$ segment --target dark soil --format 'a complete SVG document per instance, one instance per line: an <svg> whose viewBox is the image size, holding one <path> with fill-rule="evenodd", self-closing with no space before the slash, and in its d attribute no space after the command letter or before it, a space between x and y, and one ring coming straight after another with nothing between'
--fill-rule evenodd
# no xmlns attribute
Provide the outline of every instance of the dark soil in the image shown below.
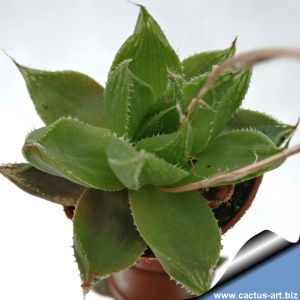
<svg viewBox="0 0 300 300"><path fill-rule="evenodd" d="M224 203L219 207L218 208L213 210L215 216L218 221L219 226L220 228L225 226L239 211L248 199L249 196L255 183L256 179L251 179L251 180L240 183L235 186L235 190L231 198L228 202Z"/></svg>

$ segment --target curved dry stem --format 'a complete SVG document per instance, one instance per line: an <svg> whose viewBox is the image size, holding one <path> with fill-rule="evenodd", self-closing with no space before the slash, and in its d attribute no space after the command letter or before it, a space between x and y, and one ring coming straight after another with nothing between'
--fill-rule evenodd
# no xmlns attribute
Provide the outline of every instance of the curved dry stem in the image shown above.
<svg viewBox="0 0 300 300"><path fill-rule="evenodd" d="M288 157L300 152L300 143L290 148L285 149L281 152L251 165L245 166L245 167L228 172L219 174L210 178L206 179L196 182L173 188L165 188L161 187L160 189L167 192L177 193L200 189L202 188L214 186L221 184L225 184L242 178L254 172L258 169L287 158Z"/></svg>
<svg viewBox="0 0 300 300"><path fill-rule="evenodd" d="M214 82L226 69L235 67L237 68L248 67L261 62L264 61L280 57L296 58L300 58L300 49L279 49L269 49L255 50L247 52L241 54L228 59L221 64L216 68L215 68L209 76L205 84L201 89L196 97L190 103L185 114L187 118L192 112L199 104L204 102L203 98L212 86Z"/></svg>

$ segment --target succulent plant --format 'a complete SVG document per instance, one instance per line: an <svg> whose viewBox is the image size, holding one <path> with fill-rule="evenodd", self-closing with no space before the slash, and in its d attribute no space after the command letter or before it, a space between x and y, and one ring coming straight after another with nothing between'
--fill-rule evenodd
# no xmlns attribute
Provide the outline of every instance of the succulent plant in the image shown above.
<svg viewBox="0 0 300 300"><path fill-rule="evenodd" d="M221 233L216 219L203 193L199 193L199 189L211 189L225 185L233 185L256 177L279 166L286 157L300 151L298 147L288 148L289 141L296 127L282 123L263 113L240 108L251 78L251 65L259 60L281 55L300 56L280 50L273 52L259 52L252 56L235 56L236 42L224 50L199 53L181 61L168 42L162 30L144 7L140 7L140 13L133 33L125 42L116 55L109 72L105 89L93 79L83 74L71 71L53 72L38 70L26 67L14 61L25 80L30 96L38 113L46 126L28 133L22 152L28 163L1 165L0 172L24 191L64 206L74 225L74 250L81 276L84 293L88 292L95 282L133 265L146 249L150 249L171 277L193 294L200 295L210 288L213 272L218 262L221 248Z"/></svg>

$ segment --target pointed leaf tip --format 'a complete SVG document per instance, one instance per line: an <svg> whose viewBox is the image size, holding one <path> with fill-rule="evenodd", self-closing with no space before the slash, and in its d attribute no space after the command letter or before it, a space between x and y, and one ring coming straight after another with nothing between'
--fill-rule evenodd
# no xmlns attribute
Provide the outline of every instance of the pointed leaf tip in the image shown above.
<svg viewBox="0 0 300 300"><path fill-rule="evenodd" d="M30 68L22 65L12 58L11 58L24 78L28 91L37 112L45 124L49 124L64 116L71 116L92 125L106 127L106 116L104 112L104 105L103 101L104 88L93 79L85 74L73 71L48 71Z"/></svg>
<svg viewBox="0 0 300 300"><path fill-rule="evenodd" d="M180 72L182 68L178 57L173 49L168 42L163 32L158 24L143 6L141 6L140 12L133 35L127 39L118 52L113 62L111 69L112 71L121 62L126 59L132 58L132 62L130 65L130 70L139 78L148 84L153 88L154 96L155 100L158 100L162 95L165 90L168 79L167 69Z"/></svg>
<svg viewBox="0 0 300 300"><path fill-rule="evenodd" d="M14 58L9 54L8 53L6 50L2 49L2 50L7 57L17 66L18 69L20 65L18 62L17 62L15 58Z"/></svg>
<svg viewBox="0 0 300 300"><path fill-rule="evenodd" d="M144 5L136 4L140 9L139 15L136 23L134 33L139 33L146 27L150 27L158 33L160 38L164 38L162 39L167 42L166 38L158 23L155 20L150 14Z"/></svg>
<svg viewBox="0 0 300 300"><path fill-rule="evenodd" d="M0 166L0 173L12 182L21 189L26 192L30 194L50 201L59 204L66 206L74 206L77 202L81 195L86 189L86 188L80 185L76 184L61 177L54 176L50 174L41 171L28 164L22 163L20 164L9 164Z"/></svg>
<svg viewBox="0 0 300 300"><path fill-rule="evenodd" d="M88 190L80 199L76 208L74 218L74 247L75 255L80 271L83 284L82 285L84 294L88 293L97 280L108 276L123 269L130 267L142 254L147 247L134 226L128 203L128 196L126 191L118 192L105 192L98 190Z"/></svg>
<svg viewBox="0 0 300 300"><path fill-rule="evenodd" d="M297 128L298 124L294 125L285 124L280 122L267 114L245 109L239 109L235 115L225 127L225 131L248 130L250 129L260 131L271 139L276 146L281 146L285 144L292 136Z"/></svg>
<svg viewBox="0 0 300 300"><path fill-rule="evenodd" d="M231 57L235 54L237 37L235 38L231 44L230 47L223 50L208 51L195 54L183 60L182 63L185 76L186 79L189 80L196 76L209 72L213 69L213 67L220 64L227 59Z"/></svg>
<svg viewBox="0 0 300 300"><path fill-rule="evenodd" d="M238 36L235 36L235 37L231 45L231 49L234 49L234 53L232 54L235 54L237 39L238 41Z"/></svg>
<svg viewBox="0 0 300 300"><path fill-rule="evenodd" d="M93 286L93 284L89 282L90 283L85 283L81 285L84 298L84 300L86 299L86 296L90 291Z"/></svg>

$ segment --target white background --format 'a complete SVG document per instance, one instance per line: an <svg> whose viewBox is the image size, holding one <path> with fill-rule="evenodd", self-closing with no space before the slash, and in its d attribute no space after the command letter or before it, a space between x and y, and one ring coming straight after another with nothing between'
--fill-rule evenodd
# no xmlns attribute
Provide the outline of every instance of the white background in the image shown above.
<svg viewBox="0 0 300 300"><path fill-rule="evenodd" d="M0 0L0 46L21 63L32 67L51 70L71 69L81 71L93 77L104 85L109 67L118 48L132 32L138 12L138 8L124 0L101 1L97 0L54 0L50 1L40 0ZM79 275L72 253L72 223L64 218L61 207L25 194L1 176L0 181L0 299L10 300L19 299L43 300L82 299ZM227 48L237 34L238 38L238 52L265 47L282 46L300 48L300 0L258 0L247 1L233 0L165 0L161 1L141 1L162 26L173 46L181 58L205 50ZM270 229L292 241L298 240L300 225L299 172L300 155L288 160L281 168L266 175L257 197L251 209L239 224L224 237L224 253L235 253L244 241L261 230ZM21 148L26 134L31 130L42 126L27 93L23 79L13 64L4 53L0 53L0 162L22 162ZM266 111L285 122L296 123L300 110L300 62L287 60L280 60L256 67L250 90L244 103L244 107ZM300 141L299 131L293 139L293 144ZM101 299L94 294L89 294L88 299Z"/></svg>

